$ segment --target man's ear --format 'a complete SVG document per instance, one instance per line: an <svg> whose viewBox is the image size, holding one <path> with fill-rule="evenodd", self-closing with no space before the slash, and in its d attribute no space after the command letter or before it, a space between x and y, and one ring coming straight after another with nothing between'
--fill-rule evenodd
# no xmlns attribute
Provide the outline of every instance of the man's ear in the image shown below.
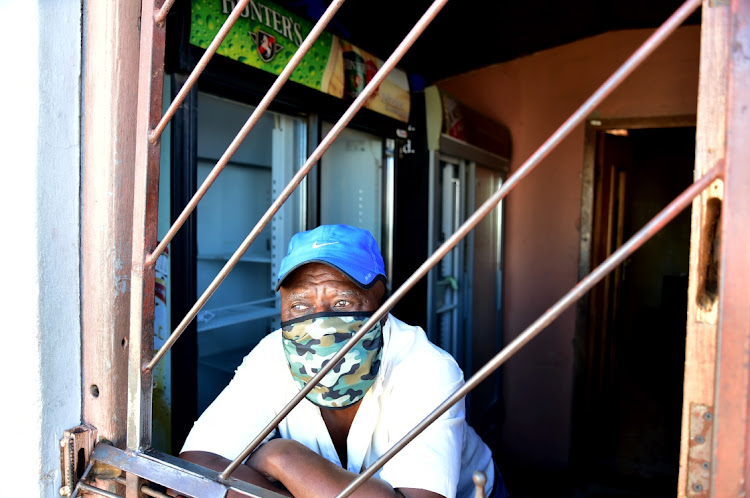
<svg viewBox="0 0 750 498"><path fill-rule="evenodd" d="M382 294L380 300L379 306L382 306L390 296L390 294L386 285L384 281L383 280L379 280L377 284L381 289L382 287Z"/></svg>
<svg viewBox="0 0 750 498"><path fill-rule="evenodd" d="M380 301L380 305L382 308L382 306L387 300L390 296L390 292L389 292L387 287L383 281L382 283L383 289L383 293ZM385 326L385 324L387 320L387 313L381 320L381 326Z"/></svg>

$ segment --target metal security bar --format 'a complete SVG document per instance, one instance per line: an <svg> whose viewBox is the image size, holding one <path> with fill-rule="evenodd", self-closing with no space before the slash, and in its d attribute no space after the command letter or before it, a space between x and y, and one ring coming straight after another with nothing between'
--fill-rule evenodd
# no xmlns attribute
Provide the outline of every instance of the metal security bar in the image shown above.
<svg viewBox="0 0 750 498"><path fill-rule="evenodd" d="M278 424L315 386L373 326L387 314L399 300L447 254L527 175L580 123L584 120L586 116L656 48L700 4L700 0L688 0L603 84L595 93L556 130L518 170L512 174L492 196L486 201L413 273L371 317L350 340L308 383L248 446L222 474L225 478L271 433Z"/></svg>
<svg viewBox="0 0 750 498"><path fill-rule="evenodd" d="M750 279L750 258L748 254L748 241L750 213L750 114L750 60L747 55L747 47L750 42L750 2L736 0L731 3L728 41L729 53L727 80L726 141L725 150L726 172L724 178L724 195L722 211L719 304L719 318L717 334L716 377L714 398L715 422L712 445L713 455L710 489L712 496L750 495L750 365L748 358L750 347L750 307L748 303L748 291Z"/></svg>
<svg viewBox="0 0 750 498"><path fill-rule="evenodd" d="M228 275L254 241L332 143L387 76L447 2L447 0L435 0L429 8L377 72L363 90L333 127L311 155L282 191L233 255L197 301L160 350L144 369L151 370L175 342L222 282ZM228 150L208 177L199 190L201 197L219 173L219 165L224 166L229 159ZM249 124L255 116L255 123L261 117L257 108L230 147L236 150L250 130ZM192 211L199 200L197 192L188 206ZM181 216L185 218L190 214L186 209ZM175 233L178 220L170 231ZM165 236L165 241L170 240ZM270 104L270 99L266 104Z"/></svg>
<svg viewBox="0 0 750 498"><path fill-rule="evenodd" d="M282 71L235 138L194 195L147 261L148 265L153 265L177 233L218 176L234 155L241 144L253 128L304 57L345 0L336 0L329 6ZM155 129L148 135L152 142L158 139L194 85L212 57L239 17L250 0L244 0L238 3L182 87Z"/></svg>
<svg viewBox="0 0 750 498"><path fill-rule="evenodd" d="M229 467L219 474L188 472L188 462L167 462L171 457L150 452L152 368L176 340L259 234L354 115L448 0L436 0L312 154L258 223L157 355L153 354L154 262L177 232L291 74L296 66L344 0L333 2L239 133L161 243L156 245L156 215L160 136L172 116L249 0L239 2L182 90L163 117L161 113L165 32L164 21L173 0L144 0L142 10L139 94L137 113L136 186L134 205L130 348L128 378L128 451L98 445L91 458L126 471L126 496L139 496L144 479L180 490L183 481L203 480L222 485L215 494L196 494L200 496L222 496L229 487L254 495L258 491L228 477L239 464L370 328L364 325L347 344L257 437ZM687 0L596 92L553 133L550 137L374 314L369 324L377 323L422 277L464 237L528 174L615 88L701 4L700 0ZM627 243L575 287L496 356L429 416L346 488L339 496L347 496L372 475L394 454L534 337L557 316L692 201L705 187L725 173L721 161L673 201ZM736 82L747 72L746 62L738 58ZM167 465L174 473L159 474L160 465ZM738 185L747 187L741 172ZM748 14L734 4L745 20ZM737 82L735 91L744 87ZM265 490L258 495L268 496Z"/></svg>

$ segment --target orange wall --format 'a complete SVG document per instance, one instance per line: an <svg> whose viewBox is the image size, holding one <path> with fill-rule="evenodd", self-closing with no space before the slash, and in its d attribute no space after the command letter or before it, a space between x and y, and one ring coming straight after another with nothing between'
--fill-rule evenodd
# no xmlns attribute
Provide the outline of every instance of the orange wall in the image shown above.
<svg viewBox="0 0 750 498"><path fill-rule="evenodd" d="M580 125L507 198L506 210L504 327L506 343L521 332L577 282L584 128ZM457 99L510 127L513 143L511 172L516 170L650 34L652 30L628 30L608 33L444 80L438 85ZM503 374L506 420L504 424L501 459L551 467L566 467L569 453L573 383L573 344L576 312L571 308L505 365ZM700 27L682 27L597 108L595 116L602 118L646 117L696 114Z"/></svg>

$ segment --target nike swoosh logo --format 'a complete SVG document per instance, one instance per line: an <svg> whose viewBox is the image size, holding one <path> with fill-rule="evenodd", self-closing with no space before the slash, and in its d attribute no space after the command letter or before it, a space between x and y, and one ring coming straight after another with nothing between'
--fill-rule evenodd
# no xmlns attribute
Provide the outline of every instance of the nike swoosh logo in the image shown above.
<svg viewBox="0 0 750 498"><path fill-rule="evenodd" d="M312 248L316 249L321 247L334 244L338 244L339 243L338 241L334 242L324 243L320 243L320 245L317 241L312 244Z"/></svg>

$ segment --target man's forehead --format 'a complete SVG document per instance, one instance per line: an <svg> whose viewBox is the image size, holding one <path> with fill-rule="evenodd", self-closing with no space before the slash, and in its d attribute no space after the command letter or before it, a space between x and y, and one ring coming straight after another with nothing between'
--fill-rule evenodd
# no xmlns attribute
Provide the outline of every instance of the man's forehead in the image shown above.
<svg viewBox="0 0 750 498"><path fill-rule="evenodd" d="M324 264L315 262L311 262L303 265L293 271L289 275L284 281L281 288L302 287L316 287L324 283L335 283L358 288L358 286L342 273L331 266Z"/></svg>

